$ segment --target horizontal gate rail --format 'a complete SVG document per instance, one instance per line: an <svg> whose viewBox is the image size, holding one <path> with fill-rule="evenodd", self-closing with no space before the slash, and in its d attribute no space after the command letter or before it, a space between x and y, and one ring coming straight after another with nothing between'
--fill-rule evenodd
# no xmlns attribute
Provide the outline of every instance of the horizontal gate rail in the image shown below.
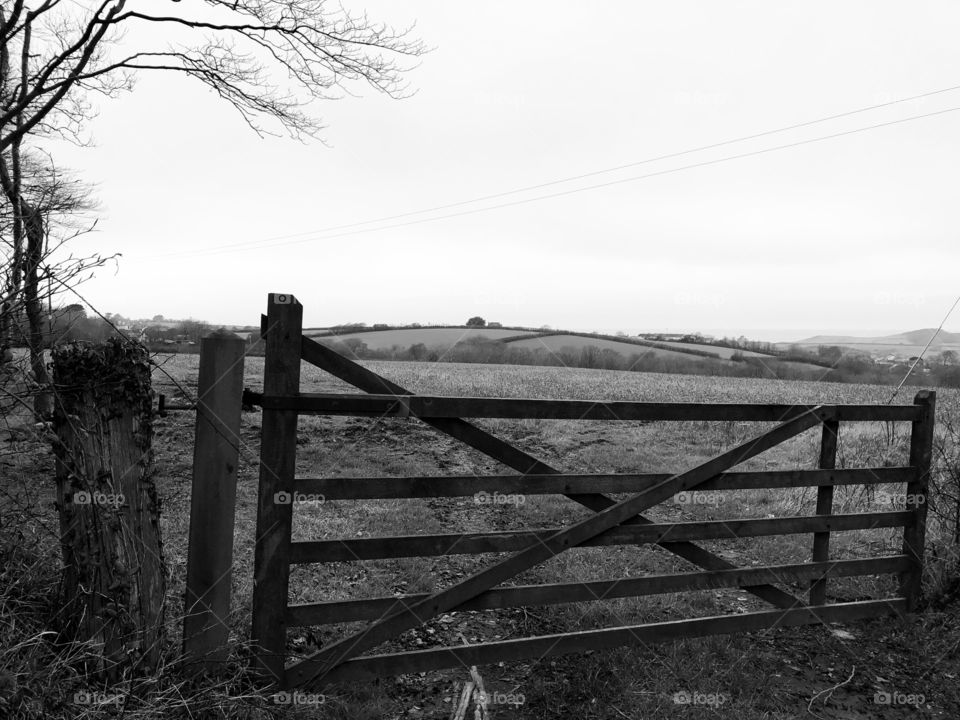
<svg viewBox="0 0 960 720"><path fill-rule="evenodd" d="M580 543L576 547L591 547L677 541L714 540L820 532L837 532L906 526L913 517L912 511L889 511L883 512L766 518L750 518L704 521L690 521L641 525L617 526ZM437 556L521 551L534 544L545 543L563 528L547 528L542 530L395 536L292 542L290 564Z"/></svg>
<svg viewBox="0 0 960 720"><path fill-rule="evenodd" d="M673 476L667 473L618 474L557 474L466 476L362 477L297 478L295 485L297 492L322 496L326 500L394 499L474 496L480 493L494 493L536 495L597 492L610 493L637 493ZM910 483L917 475L916 468L905 466L827 470L799 470L732 472L722 473L698 486L697 491L732 490Z"/></svg>
<svg viewBox="0 0 960 720"><path fill-rule="evenodd" d="M301 414L343 415L384 417L544 419L646 421L736 421L779 422L820 408L829 409L833 418L839 421L912 421L920 418L921 410L915 406L862 404L846 405L729 404L721 403L656 403L637 401L599 401L556 399L527 399L414 395L405 396L346 393L301 393L295 396L253 395L254 401L265 409L280 410L294 410Z"/></svg>
<svg viewBox="0 0 960 720"><path fill-rule="evenodd" d="M372 623L360 633L355 633L335 642L290 668L291 674L308 662L316 678L322 681L327 671L349 658L378 645L390 638L460 604L524 571L625 521L681 491L690 489L719 473L834 417L830 411L818 408L782 424L764 434L754 438L686 472L677 475L637 495L596 513L589 518L573 523L545 540L540 541L504 560L496 562L477 573L411 606L405 611Z"/></svg>
<svg viewBox="0 0 960 720"><path fill-rule="evenodd" d="M732 403L657 403L641 401L418 396L302 334L302 306L291 296L274 294L261 329L267 344L263 393L245 392L245 401L264 408L253 609L254 662L265 678L285 687L522 659L668 639L901 614L915 607L919 596L935 395L921 391L912 405ZM544 420L697 421L757 422L776 424L744 443L681 473L584 474L562 472L463 418L515 418ZM559 634L474 645L360 656L445 612L570 603L737 586L775 605L775 610ZM590 516L561 527L478 533L455 533L292 542L291 523L297 492L334 500L464 497L486 493L536 495L561 494L593 511ZM511 468L518 475L321 478L295 477L296 421L301 414L415 418ZM293 564L485 553L509 553L472 575L434 593L289 604L288 581ZM697 572L511 586L518 574L572 548L655 544L702 568ZM816 515L674 522L653 521L641 513L681 492L818 487ZM839 422L906 421L912 424L910 463L901 467L833 469ZM813 562L741 568L693 541L810 533L814 539ZM814 427L823 428L819 469L813 470L733 471L743 462ZM833 514L833 488L844 485L872 485L906 484L905 497L920 497L920 504L883 512ZM859 559L830 560L831 533L903 527L903 554ZM897 574L899 597L825 605L828 578ZM287 667L286 627L368 622L363 631L351 633ZM299 366L302 359L357 387L362 393L300 393ZM789 591L807 585L810 589L810 604ZM280 493L295 495L293 504L275 499ZM603 493L630 495L619 501Z"/></svg>
<svg viewBox="0 0 960 720"><path fill-rule="evenodd" d="M807 580L898 573L908 569L911 562L906 554L876 558L742 568L712 572L702 572L618 578L614 580L518 586L489 590L458 607L458 611L477 610L583 602L698 590L705 590L771 583L799 583ZM290 627L329 624L376 619L402 610L406 605L426 598L428 594L411 594L400 596L388 596L355 600L342 600L290 605L286 616Z"/></svg>
<svg viewBox="0 0 960 720"><path fill-rule="evenodd" d="M424 423L438 430L520 473L559 473L556 469L462 418L420 418ZM302 359L367 393L390 393L407 396L413 394L404 388L337 353L312 339L301 336L301 355ZM664 549L706 570L727 570L735 567L731 562L690 542L672 542L661 545ZM796 606L798 599L772 585L744 586L744 590L778 607L787 608ZM599 511L615 505L615 500L595 491L583 493L565 493L566 497L593 511ZM647 524L651 522L641 514L629 520L626 524ZM267 327L268 318L264 315L261 320L262 329Z"/></svg>
<svg viewBox="0 0 960 720"><path fill-rule="evenodd" d="M607 649L612 647L653 643L684 638L765 630L802 625L849 621L903 613L906 604L902 597L791 609L766 611L646 624L540 636L474 645L453 646L391 654L376 655L346 660L328 672L325 682L357 680L369 677L430 671L450 667L466 667L499 662L551 657L568 653ZM303 685L322 669L316 661L308 660L287 669L288 684Z"/></svg>

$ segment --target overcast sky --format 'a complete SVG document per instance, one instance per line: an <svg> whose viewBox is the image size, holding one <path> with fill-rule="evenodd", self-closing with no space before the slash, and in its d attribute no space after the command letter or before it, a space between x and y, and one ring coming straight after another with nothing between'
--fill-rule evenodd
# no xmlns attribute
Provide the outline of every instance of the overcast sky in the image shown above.
<svg viewBox="0 0 960 720"><path fill-rule="evenodd" d="M959 90L724 147L455 208L332 232L326 230L590 173L960 84L960 5L948 2L712 2L638 3L377 1L345 0L346 5L400 26L416 21L416 35L435 48L409 76L417 95L398 102L357 86L358 97L319 105L328 145L256 137L234 111L195 83L175 77L142 77L134 94L101 103L90 149L57 148L57 159L95 182L102 216L96 233L76 243L76 251L123 252L117 270L105 269L83 291L96 308L129 316L192 317L218 324L257 324L269 292L292 292L303 302L308 327L355 321L463 323L472 314L509 324L607 331L678 330L744 334L781 341L821 332L887 332L937 326L959 292L960 111L798 146L486 211L409 224L414 221L645 175L960 106ZM245 249L209 249L260 240ZM960 330L960 311L945 327Z"/></svg>

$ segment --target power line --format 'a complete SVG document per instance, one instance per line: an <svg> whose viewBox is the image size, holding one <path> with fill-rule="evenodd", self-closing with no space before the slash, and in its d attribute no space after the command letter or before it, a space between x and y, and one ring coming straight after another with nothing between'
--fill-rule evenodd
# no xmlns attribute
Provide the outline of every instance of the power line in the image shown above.
<svg viewBox="0 0 960 720"><path fill-rule="evenodd" d="M710 166L814 143L954 112L960 110L960 105L933 112L885 122L841 132L700 162L640 175L509 202L442 215L375 227L312 237L280 243L275 243L261 240L262 245L247 245L243 247L212 248L155 257L184 256L198 256L259 249L266 247L273 248L363 234L459 217L506 208L608 187L697 168Z"/></svg>
<svg viewBox="0 0 960 720"><path fill-rule="evenodd" d="M888 404L893 401L907 380L919 363L924 355L940 332L954 310L960 302L960 297L959 295L946 314L938 327L934 332L905 375L895 389L888 401Z"/></svg>
<svg viewBox="0 0 960 720"><path fill-rule="evenodd" d="M680 151L670 153L624 164L501 192L489 194L451 203L366 220L307 231L221 245L206 249L210 251L230 249L251 245L259 247L260 243L337 231L429 213L545 188L627 169L664 160L671 159L802 128L879 109L959 90L960 85L957 85L823 117ZM190 255L195 251L185 251L159 255L153 257L171 257L183 254Z"/></svg>

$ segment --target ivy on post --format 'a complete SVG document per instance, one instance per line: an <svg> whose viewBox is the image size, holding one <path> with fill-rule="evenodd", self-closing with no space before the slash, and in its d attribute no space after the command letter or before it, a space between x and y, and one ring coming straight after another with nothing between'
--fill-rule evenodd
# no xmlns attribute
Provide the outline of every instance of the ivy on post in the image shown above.
<svg viewBox="0 0 960 720"><path fill-rule="evenodd" d="M264 680L283 687L284 681L292 503L295 466L298 412L294 410L277 410L264 407L261 428L261 456L254 570L254 580L251 635L254 646L255 669ZM302 306L291 294L269 294L267 317L264 326L265 353L263 393L265 397L296 397L299 393L302 335Z"/></svg>
<svg viewBox="0 0 960 720"><path fill-rule="evenodd" d="M183 653L207 670L215 670L227 660L235 514L237 475L239 460L245 345L243 339L228 331L218 331L201 340L190 521L183 633Z"/></svg>
<svg viewBox="0 0 960 720"><path fill-rule="evenodd" d="M159 525L160 504L153 478L151 369L146 349L117 337L99 345L69 345L52 351L52 366L55 398L53 420L56 483L64 573L62 586L60 634L96 649L88 661L88 671L112 681L154 669L159 662L164 630L165 571Z"/></svg>

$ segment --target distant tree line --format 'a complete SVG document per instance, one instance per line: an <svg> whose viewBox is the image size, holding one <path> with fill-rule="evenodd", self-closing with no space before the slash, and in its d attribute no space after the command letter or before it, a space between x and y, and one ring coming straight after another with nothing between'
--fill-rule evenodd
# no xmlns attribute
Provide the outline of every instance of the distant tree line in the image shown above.
<svg viewBox="0 0 960 720"><path fill-rule="evenodd" d="M371 348L360 338L326 338L320 340L343 354L356 359L560 366L611 370L793 380L896 385L909 371L909 365L884 366L875 364L862 354L840 355L833 366L813 365L806 361L784 360L778 357L734 355L731 362L723 362L709 357L665 355L652 349L645 351L639 345L637 352L626 355L616 350L589 345L582 347L563 347L558 350L524 347L494 339L470 336L450 348L432 347L419 343L407 347ZM960 365L934 358L922 368L919 364L906 383L952 387L960 387Z"/></svg>
<svg viewBox="0 0 960 720"><path fill-rule="evenodd" d="M55 308L44 315L42 326L43 346L47 348L71 342L101 342L119 333L143 344L151 350L176 349L183 350L183 346L198 346L201 339L212 330L207 322L191 319L176 321L167 321L159 314L149 321L133 321L118 314L110 313L89 315L81 304L72 304L59 308ZM25 347L29 329L26 314L20 314L14 321L13 346Z"/></svg>

